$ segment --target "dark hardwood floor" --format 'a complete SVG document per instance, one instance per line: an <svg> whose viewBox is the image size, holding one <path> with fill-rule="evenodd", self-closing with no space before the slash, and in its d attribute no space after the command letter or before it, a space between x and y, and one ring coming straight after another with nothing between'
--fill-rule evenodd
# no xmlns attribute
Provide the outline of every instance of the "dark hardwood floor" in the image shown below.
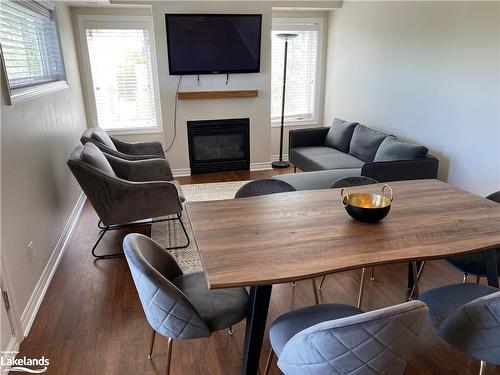
<svg viewBox="0 0 500 375"><path fill-rule="evenodd" d="M154 361L147 360L147 354L151 331L146 321L126 263L123 258L95 261L89 251L98 234L97 223L98 219L92 207L87 203L74 234L50 285L28 338L23 342L18 356L38 357L43 355L50 360L48 374L165 374L166 339L159 337L156 342ZM171 374L239 374L241 361L245 325L244 321L235 327L235 333L230 337L226 331L218 332L208 339L180 341L174 342ZM419 338L414 355L404 374L478 374L479 362L450 347L435 335L431 327L427 326ZM403 302L406 294L407 264L376 267L375 281L367 280L363 305L365 311ZM274 285L267 326L280 315L290 310L313 304L314 300L309 281L302 281L294 289L290 284ZM355 304L360 274L360 270L329 275L320 295L321 302ZM427 263L421 279L421 290L461 281L462 275L441 261ZM257 172L234 172L178 178L184 184L265 178L271 176L275 171ZM112 252L117 251L126 232L116 231L107 233L100 246L101 250ZM260 364L262 372L269 349L269 341L266 336ZM485 374L500 374L500 368L488 364ZM149 229L144 227L130 230L148 234ZM281 374L274 363L271 374ZM290 168L279 172L291 172Z"/></svg>

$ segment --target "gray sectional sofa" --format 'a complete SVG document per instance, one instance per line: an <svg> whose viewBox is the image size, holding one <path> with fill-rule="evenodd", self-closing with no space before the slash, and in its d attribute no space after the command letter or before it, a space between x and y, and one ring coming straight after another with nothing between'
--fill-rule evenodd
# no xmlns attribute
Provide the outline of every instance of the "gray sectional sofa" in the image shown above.
<svg viewBox="0 0 500 375"><path fill-rule="evenodd" d="M287 174L275 176L275 178L288 182L298 190L327 188L337 180L344 177L355 176L364 176L372 178L380 182L403 180L437 178L439 160L429 154L426 147L402 141L398 138L375 130L358 123L335 119L330 129L325 127L296 130L289 131L289 161L297 168L307 173Z"/></svg>

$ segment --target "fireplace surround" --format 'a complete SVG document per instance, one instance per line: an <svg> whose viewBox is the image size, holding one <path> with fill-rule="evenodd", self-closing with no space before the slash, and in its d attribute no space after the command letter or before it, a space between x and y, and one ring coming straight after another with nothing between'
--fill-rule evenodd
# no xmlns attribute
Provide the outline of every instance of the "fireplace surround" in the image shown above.
<svg viewBox="0 0 500 375"><path fill-rule="evenodd" d="M188 134L188 143L191 174L239 170L249 170L250 162L249 118L239 118L235 119L205 120L187 122Z"/></svg>

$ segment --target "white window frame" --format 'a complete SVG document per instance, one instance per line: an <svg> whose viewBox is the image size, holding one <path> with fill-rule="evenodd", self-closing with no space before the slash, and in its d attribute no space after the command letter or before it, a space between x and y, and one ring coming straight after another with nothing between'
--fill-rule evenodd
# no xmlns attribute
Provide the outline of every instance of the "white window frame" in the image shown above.
<svg viewBox="0 0 500 375"><path fill-rule="evenodd" d="M60 49L63 72L64 79L40 83L22 87L15 88L11 88L8 81L8 74L4 62L4 55L0 44L0 61L5 81L5 85L7 93L7 104L12 105L43 96L68 88L66 70L64 62L64 55L60 38L59 28L56 11L54 3L50 1L46 1L44 7L50 14L51 19L55 22L55 26ZM23 5L28 9L31 9L32 13L40 13L35 10L42 5L34 3L27 2ZM41 13L39 17L44 17Z"/></svg>
<svg viewBox="0 0 500 375"><path fill-rule="evenodd" d="M119 28L147 27L150 37L150 55L156 118L156 126L144 128L129 128L106 130L108 134L115 135L145 134L158 133L163 133L160 95L157 64L154 31L152 17L148 16L124 16L102 15L78 15L77 20L78 20L80 39L83 55L83 68L88 81L86 85L86 90L88 101L87 105L91 117L89 120L91 127L98 127L97 108L94 93L88 46L86 36L86 30L87 26L94 24L96 28L105 27L111 28L115 26Z"/></svg>
<svg viewBox="0 0 500 375"><path fill-rule="evenodd" d="M317 52L317 64L314 95L315 94L313 119L305 119L285 117L285 127L289 126L310 125L320 125L321 98L321 94L323 71L323 52L324 22L323 18L291 17L272 17L272 31L318 31ZM275 119L271 118L271 127L281 127L281 118Z"/></svg>

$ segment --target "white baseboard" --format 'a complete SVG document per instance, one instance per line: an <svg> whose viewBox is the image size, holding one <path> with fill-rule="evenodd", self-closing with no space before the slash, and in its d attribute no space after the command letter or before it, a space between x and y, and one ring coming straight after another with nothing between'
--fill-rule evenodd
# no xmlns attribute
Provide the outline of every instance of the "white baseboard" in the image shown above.
<svg viewBox="0 0 500 375"><path fill-rule="evenodd" d="M279 155L271 155L271 159L272 163L274 161L278 161L279 159ZM284 161L288 161L288 154L283 154L283 159Z"/></svg>
<svg viewBox="0 0 500 375"><path fill-rule="evenodd" d="M74 231L84 205L86 197L82 192L67 222L59 239L56 244L44 270L28 302L26 307L21 316L21 320L22 330L24 337L27 337L49 285L58 266L69 241Z"/></svg>
<svg viewBox="0 0 500 375"><path fill-rule="evenodd" d="M180 177L189 176L191 175L190 168L185 168L183 169L173 169L172 172L173 176L176 177Z"/></svg>
<svg viewBox="0 0 500 375"><path fill-rule="evenodd" d="M14 359L17 354L19 350L19 343L15 335L13 335L8 343L6 349L2 348L2 352L1 354L2 360L0 364L0 374L8 373L7 372L7 371L11 366L7 363L10 363Z"/></svg>
<svg viewBox="0 0 500 375"><path fill-rule="evenodd" d="M260 163L254 163L250 164L250 171L257 171L268 170L272 169L271 164L271 162L262 162Z"/></svg>

